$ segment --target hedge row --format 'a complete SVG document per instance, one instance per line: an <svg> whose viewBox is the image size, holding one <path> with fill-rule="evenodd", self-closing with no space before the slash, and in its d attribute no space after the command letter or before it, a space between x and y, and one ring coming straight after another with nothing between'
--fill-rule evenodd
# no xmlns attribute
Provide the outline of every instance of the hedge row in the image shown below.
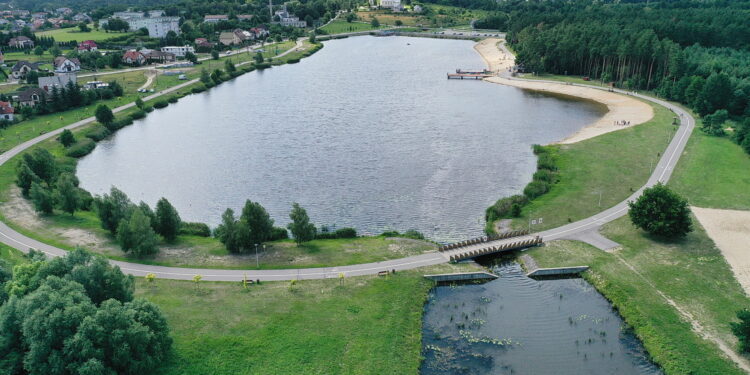
<svg viewBox="0 0 750 375"><path fill-rule="evenodd" d="M70 157L77 158L83 157L93 151L96 146L96 142L91 139L84 139L78 142L77 142L71 146L66 150L66 155Z"/></svg>
<svg viewBox="0 0 750 375"><path fill-rule="evenodd" d="M356 229L347 227L336 230L336 231L332 232L321 232L316 234L315 239L337 239L352 238L356 238L357 234Z"/></svg>

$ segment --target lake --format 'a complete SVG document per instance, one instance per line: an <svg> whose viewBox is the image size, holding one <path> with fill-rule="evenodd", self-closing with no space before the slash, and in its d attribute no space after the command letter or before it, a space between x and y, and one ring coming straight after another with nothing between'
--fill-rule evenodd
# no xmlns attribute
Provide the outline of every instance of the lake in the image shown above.
<svg viewBox="0 0 750 375"><path fill-rule="evenodd" d="M661 375L660 369L650 361L641 343L627 327L608 301L582 278L536 280L526 277L518 263L499 261L489 267L501 278L483 284L445 285L435 287L426 306L423 321L423 360L420 375L491 374L532 374L536 375L575 374Z"/></svg>
<svg viewBox="0 0 750 375"><path fill-rule="evenodd" d="M446 80L446 73L461 69L481 69L485 65L470 41L419 38L366 36L326 42L324 49L298 63L250 73L200 94L187 96L175 104L152 113L104 141L77 165L82 187L98 195L115 185L137 202L142 200L152 205L161 197L170 199L184 220L219 224L221 214L228 206L238 211L246 199L260 202L280 226L287 223L292 202L299 202L318 226L357 228L360 233L376 234L386 230L416 229L436 241L451 241L482 234L485 208L499 198L521 192L533 175L536 159L531 150L531 144L545 144L562 139L604 114L601 104L549 96L480 81Z"/></svg>

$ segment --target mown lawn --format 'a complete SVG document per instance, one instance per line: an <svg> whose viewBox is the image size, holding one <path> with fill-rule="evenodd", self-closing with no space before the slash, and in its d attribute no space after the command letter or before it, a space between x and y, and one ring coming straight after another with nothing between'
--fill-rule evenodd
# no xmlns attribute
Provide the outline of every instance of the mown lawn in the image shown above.
<svg viewBox="0 0 750 375"><path fill-rule="evenodd" d="M10 264L11 266L17 264L22 263L27 261L23 254L19 251L7 245L0 243L0 259Z"/></svg>
<svg viewBox="0 0 750 375"><path fill-rule="evenodd" d="M616 307L642 340L654 360L664 368L667 374L741 374L732 361L724 357L715 344L698 336L691 327L667 301L657 293L658 289L685 310L712 335L735 347L737 343L729 328L729 322L735 321L735 312L744 307L750 307L750 303L720 252L699 226L683 240L672 243L655 240L633 227L626 217L604 226L603 234L624 246L615 253L607 253L583 243L571 241L556 241L529 252L541 267L588 265L592 267L585 275ZM638 273L629 268L624 262L633 267Z"/></svg>
<svg viewBox="0 0 750 375"><path fill-rule="evenodd" d="M156 280L152 286L139 278L136 295L158 304L167 317L175 343L175 356L157 373L167 375L216 374L416 374L421 360L421 325L423 306L432 283L423 278L421 274L433 272L455 272L459 266L442 265L419 270L401 272L387 277L370 277L301 281L292 287L289 282L268 282L243 288L239 283L217 283Z"/></svg>
<svg viewBox="0 0 750 375"><path fill-rule="evenodd" d="M376 29L369 22L348 22L345 20L339 20L337 19L328 24L320 29L329 34L336 34L354 32L367 31ZM381 26L382 29L385 26Z"/></svg>
<svg viewBox="0 0 750 375"><path fill-rule="evenodd" d="M707 135L701 131L699 122L668 184L687 199L691 205L710 208L750 210L750 156L727 137L717 137Z"/></svg>
<svg viewBox="0 0 750 375"><path fill-rule="evenodd" d="M92 25L90 32L81 32L78 27L60 29L38 32L34 35L38 36L53 37L58 42L66 42L75 40L75 41L80 42L86 40L93 40L97 42L116 37L129 34L130 33L114 32L107 32L102 29L94 30Z"/></svg>
<svg viewBox="0 0 750 375"><path fill-rule="evenodd" d="M559 150L558 154L559 182L553 186L549 192L533 201L523 209L521 218L514 219L513 226L526 229L530 218L543 218L543 224L535 226L531 229L536 231L555 227L593 215L615 205L625 199L646 182L667 143L675 133L676 127L671 125L673 116L672 112L660 106L654 105L654 118L649 122L572 144L553 146Z"/></svg>

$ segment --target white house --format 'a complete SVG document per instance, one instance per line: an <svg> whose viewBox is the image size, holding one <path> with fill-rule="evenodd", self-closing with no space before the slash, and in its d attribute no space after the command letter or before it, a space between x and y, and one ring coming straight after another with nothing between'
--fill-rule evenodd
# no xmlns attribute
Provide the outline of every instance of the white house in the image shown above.
<svg viewBox="0 0 750 375"><path fill-rule="evenodd" d="M54 63L54 71L57 73L67 73L80 71L81 67L80 62L77 58L68 58L64 56L59 56L54 59L53 65Z"/></svg>
<svg viewBox="0 0 750 375"><path fill-rule="evenodd" d="M166 46L161 48L161 52L171 53L179 57L185 57L186 53L190 52L191 53L195 53L195 51L194 47L187 45L183 46Z"/></svg>
<svg viewBox="0 0 750 375"><path fill-rule="evenodd" d="M274 18L275 20L277 16L279 20L277 23L288 28L289 26L294 27L303 28L307 26L306 22L304 20L300 21L299 17L289 14L287 10L285 5L282 9L275 12Z"/></svg>
<svg viewBox="0 0 750 375"><path fill-rule="evenodd" d="M204 18L204 22L209 23L217 23L221 21L228 21L229 19L228 15L205 15Z"/></svg>
<svg viewBox="0 0 750 375"><path fill-rule="evenodd" d="M389 8L395 11L399 11L402 10L401 0L380 0L380 7L383 8Z"/></svg>

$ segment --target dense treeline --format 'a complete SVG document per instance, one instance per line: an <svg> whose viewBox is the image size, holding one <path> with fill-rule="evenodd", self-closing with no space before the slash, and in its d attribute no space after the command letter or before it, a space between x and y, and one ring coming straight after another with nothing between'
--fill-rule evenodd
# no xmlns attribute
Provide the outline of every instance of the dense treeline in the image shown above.
<svg viewBox="0 0 750 375"><path fill-rule="evenodd" d="M631 90L648 90L668 99L681 102L695 110L703 119L703 129L709 134L721 136L731 127L732 139L750 153L750 28L745 27L750 15L750 1L730 2L719 1L705 2L690 1L613 4L584 1L565 2L547 1L528 2L521 4L502 3L498 8L507 10L505 19L494 15L482 21L486 24L504 26L508 31L508 40L517 53L517 62L525 71L587 76L600 81Z"/></svg>

